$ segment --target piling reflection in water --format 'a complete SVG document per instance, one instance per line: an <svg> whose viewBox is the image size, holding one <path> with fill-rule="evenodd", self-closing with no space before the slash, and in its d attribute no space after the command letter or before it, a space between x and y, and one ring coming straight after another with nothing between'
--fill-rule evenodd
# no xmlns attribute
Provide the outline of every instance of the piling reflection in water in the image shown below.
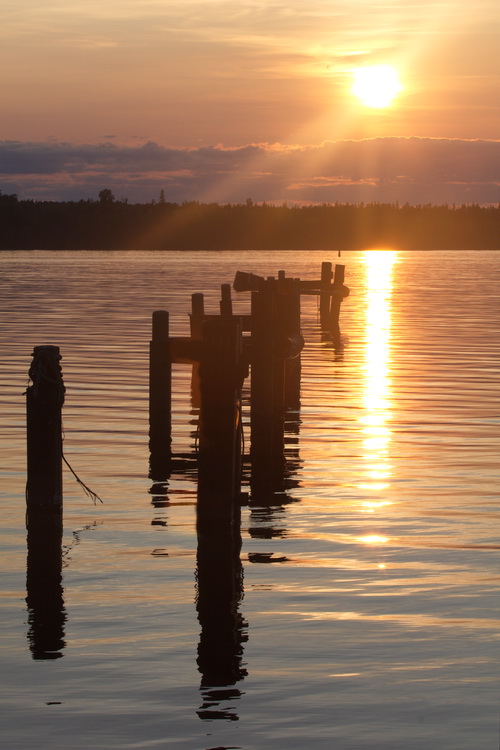
<svg viewBox="0 0 500 750"><path fill-rule="evenodd" d="M362 444L366 466L365 475L358 487L369 492L369 498L364 504L366 510L372 511L388 503L380 497L380 492L387 488L391 470L389 449L391 436L389 424L391 404L391 383L390 374L391 352L391 315L392 277L393 267L397 257L396 251L388 250L372 250L365 252L366 284L367 307L366 312L366 326L363 398L364 411L360 419L364 436Z"/></svg>
<svg viewBox="0 0 500 750"><path fill-rule="evenodd" d="M281 461L274 465L272 472L266 473L266 460L261 466L254 456L250 478L251 495L249 500L250 512L248 533L251 538L266 540L286 536L285 515L285 509L288 504L297 501L288 491L299 486L300 482L298 476L302 463L299 451L300 417L299 409L285 409L284 420L284 448ZM253 563L265 563L277 561L271 553L249 556L249 561Z"/></svg>
<svg viewBox="0 0 500 750"><path fill-rule="evenodd" d="M233 709L222 708L220 703L239 698L241 691L235 686L248 674L243 665L243 644L247 639L247 625L238 609L243 596L243 570L240 558L241 542L239 509L235 508L233 517L211 521L205 517L198 517L197 530L198 539L196 581L196 605L201 629L197 662L201 677L201 691L204 702L197 713L201 719L208 720L216 719L235 720L239 718Z"/></svg>
<svg viewBox="0 0 500 750"><path fill-rule="evenodd" d="M153 434L150 426L149 457L149 472L148 477L153 481L149 491L151 498L151 504L158 509L170 506L169 491L171 478L179 477L197 483L197 449L199 409L193 408L190 413L190 422L195 428L190 435L191 439L190 450L184 453L165 453L163 435Z"/></svg>
<svg viewBox="0 0 500 750"><path fill-rule="evenodd" d="M29 628L27 636L32 657L36 660L59 659L65 646L64 627L66 616L64 605L62 581L62 520L58 514L38 514L29 518L27 533L27 603Z"/></svg>

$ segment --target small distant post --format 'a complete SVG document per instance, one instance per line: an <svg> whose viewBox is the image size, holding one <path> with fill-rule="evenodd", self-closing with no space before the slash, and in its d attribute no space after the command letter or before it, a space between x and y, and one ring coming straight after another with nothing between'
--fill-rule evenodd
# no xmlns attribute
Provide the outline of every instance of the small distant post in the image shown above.
<svg viewBox="0 0 500 750"><path fill-rule="evenodd" d="M228 318L232 317L233 313L231 293L231 284L222 284L221 287L220 313L223 318Z"/></svg>
<svg viewBox="0 0 500 750"><path fill-rule="evenodd" d="M322 327L327 327L330 313L330 304L331 280L333 275L332 270L332 262L323 262L321 267L320 298L320 323Z"/></svg>
<svg viewBox="0 0 500 750"><path fill-rule="evenodd" d="M202 327L204 319L204 295L201 293L193 293L191 296L191 310L190 325L191 337L194 339L201 340L202 336Z"/></svg>
<svg viewBox="0 0 500 750"><path fill-rule="evenodd" d="M344 281L345 275L345 266L340 264L336 264L335 269L331 299L330 316L330 323L329 327L331 332L336 336L340 336L339 321L340 309L342 301L345 295Z"/></svg>
<svg viewBox="0 0 500 750"><path fill-rule="evenodd" d="M171 458L171 361L169 347L169 313L163 310L152 312L152 338L150 344L149 414L150 422L150 442L151 464L160 465Z"/></svg>
<svg viewBox="0 0 500 750"><path fill-rule="evenodd" d="M28 516L32 513L55 513L62 518L63 497L62 474L62 426L61 415L65 391L60 363L61 358L58 346L45 345L34 347L32 363L29 372L31 382L26 391L27 403L27 506Z"/></svg>

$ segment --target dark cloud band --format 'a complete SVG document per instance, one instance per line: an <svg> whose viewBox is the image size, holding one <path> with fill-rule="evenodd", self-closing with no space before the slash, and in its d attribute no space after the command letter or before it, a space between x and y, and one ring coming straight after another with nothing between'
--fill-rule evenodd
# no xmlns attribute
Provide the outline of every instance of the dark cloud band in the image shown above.
<svg viewBox="0 0 500 750"><path fill-rule="evenodd" d="M326 142L318 146L289 146L277 144L251 144L240 147L169 148L151 142L136 146L121 146L110 142L94 145L81 145L62 142L42 142L0 141L0 187L5 192L17 192L21 198L64 200L95 198L101 188L109 187L120 197L139 202L151 201L163 189L166 200L177 202L188 200L238 202L250 197L255 201L303 203L378 201L382 202L437 203L469 203L494 204L500 201L498 166L500 162L500 141L421 138L378 138L370 140Z"/></svg>

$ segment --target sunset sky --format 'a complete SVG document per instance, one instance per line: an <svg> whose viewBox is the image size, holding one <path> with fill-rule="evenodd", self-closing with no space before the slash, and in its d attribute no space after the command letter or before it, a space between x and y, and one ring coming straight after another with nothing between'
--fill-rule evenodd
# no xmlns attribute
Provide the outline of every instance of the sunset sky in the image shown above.
<svg viewBox="0 0 500 750"><path fill-rule="evenodd" d="M163 188L166 199L235 202L248 199L290 203L379 201L421 203L500 203L500 12L497 0L450 0L446 1L364 0L325 1L223 0L99 0L2 0L0 59L2 106L0 124L0 190L24 198L65 200L96 197L102 188L110 187L118 200L151 201ZM353 94L355 71L377 65L391 66L402 88L386 106L373 107Z"/></svg>

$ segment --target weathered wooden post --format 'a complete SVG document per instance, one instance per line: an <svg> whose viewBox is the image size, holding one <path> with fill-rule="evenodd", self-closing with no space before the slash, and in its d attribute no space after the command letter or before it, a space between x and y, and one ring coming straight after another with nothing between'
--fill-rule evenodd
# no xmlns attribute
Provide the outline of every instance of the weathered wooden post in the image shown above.
<svg viewBox="0 0 500 750"><path fill-rule="evenodd" d="M286 343L283 331L282 305L285 295L281 299L278 290L279 281L269 277L261 290L252 293L251 314L251 408L251 448L250 452L252 469L251 482L253 500L269 492L283 472L284 466L284 366Z"/></svg>
<svg viewBox="0 0 500 750"><path fill-rule="evenodd" d="M28 638L33 659L52 659L62 655L60 651L64 645L63 628L65 618L62 595L62 522L63 500L62 465L63 460L62 439L62 409L65 391L60 363L61 358L59 346L35 346L29 376L31 383L26 390L27 424L27 541L28 547L27 570L27 603L29 614L29 628Z"/></svg>
<svg viewBox="0 0 500 750"><path fill-rule="evenodd" d="M270 281L272 296L272 321L271 325L273 340L273 420L272 427L274 435L273 442L273 461L276 469L281 472L281 467L284 461L284 422L285 400L285 360L288 355L288 336L290 329L287 289L291 280L285 279L285 271L279 271L277 280Z"/></svg>
<svg viewBox="0 0 500 750"><path fill-rule="evenodd" d="M191 337L194 339L201 340L202 336L202 328L204 320L204 295L201 293L194 293L191 297L191 306L190 327Z"/></svg>
<svg viewBox="0 0 500 750"><path fill-rule="evenodd" d="M171 363L169 341L169 313L163 310L153 312L152 319L152 339L150 343L149 413L150 429L150 456L151 478L160 479L167 475L171 454Z"/></svg>
<svg viewBox="0 0 500 750"><path fill-rule="evenodd" d="M333 275L332 270L332 262L323 262L321 267L320 296L320 325L323 327L328 327L330 315L330 303L331 281Z"/></svg>
<svg viewBox="0 0 500 750"><path fill-rule="evenodd" d="M62 447L62 427L61 414L65 391L60 364L59 347L47 345L34 347L33 359L29 372L31 383L26 390L27 404L27 506L28 515L38 512L51 513L61 517L63 504L62 467L63 454Z"/></svg>
<svg viewBox="0 0 500 750"><path fill-rule="evenodd" d="M272 427L274 384L274 372L273 363L274 353L273 330L273 296L271 288L268 283L264 288L251 294L251 355L250 359L251 373L251 393L250 402L251 424L251 448L252 474L254 477L260 466L269 467L273 454L273 432Z"/></svg>
<svg viewBox="0 0 500 750"><path fill-rule="evenodd" d="M202 329L205 315L204 306L204 295L201 293L193 293L191 299L190 333L193 340L201 340L202 336ZM192 364L191 391L191 397L192 405L195 409L200 407L200 366L198 361Z"/></svg>
<svg viewBox="0 0 500 750"><path fill-rule="evenodd" d="M338 335L340 333L339 324L340 307L344 296L344 287L345 267L344 265L336 264L335 269L331 299L330 314L330 328L331 332Z"/></svg>
<svg viewBox="0 0 500 750"><path fill-rule="evenodd" d="M293 352L293 356L289 356L285 361L285 390L284 399L285 407L291 409L298 409L300 404L301 357L300 352L303 347L303 340L301 331L300 279L287 279L286 294L286 325L285 332L287 336L294 340L298 349L297 352Z"/></svg>
<svg viewBox="0 0 500 750"><path fill-rule="evenodd" d="M241 468L241 390L244 373L242 367L242 344L241 327L238 321L217 318L204 322L200 371L201 398L198 467L198 517L202 519L213 518L225 518L233 512L234 501L239 495Z"/></svg>
<svg viewBox="0 0 500 750"><path fill-rule="evenodd" d="M232 317L233 313L231 293L231 284L222 284L221 289L220 312L222 317L229 318L227 317Z"/></svg>

